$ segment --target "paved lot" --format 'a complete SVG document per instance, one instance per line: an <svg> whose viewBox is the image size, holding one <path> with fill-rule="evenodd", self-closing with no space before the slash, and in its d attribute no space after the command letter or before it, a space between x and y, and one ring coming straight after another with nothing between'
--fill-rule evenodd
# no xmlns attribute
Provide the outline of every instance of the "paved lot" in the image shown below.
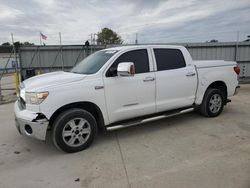
<svg viewBox="0 0 250 188"><path fill-rule="evenodd" d="M50 140L45 143L20 136L14 126L13 113L13 104L0 105L0 188L6 188L21 187L25 188L76 187L145 187L192 188L196 187L201 188L213 187L228 188L250 188L250 85L243 85L240 94L233 98L233 102L228 105L221 116L211 119L202 117L194 113L187 114L151 123L99 135L93 145L85 151L73 154L65 154L55 149Z"/></svg>
<svg viewBox="0 0 250 188"><path fill-rule="evenodd" d="M2 101L1 100L0 103L1 105L1 102L4 103L8 103L12 101L16 100L15 89L15 79L14 74L5 74L0 81L0 89L2 89Z"/></svg>

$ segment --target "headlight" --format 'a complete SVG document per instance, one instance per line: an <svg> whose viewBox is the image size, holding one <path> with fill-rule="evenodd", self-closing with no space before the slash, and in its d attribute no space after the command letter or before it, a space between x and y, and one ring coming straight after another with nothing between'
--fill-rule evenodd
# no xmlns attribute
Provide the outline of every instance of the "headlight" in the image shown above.
<svg viewBox="0 0 250 188"><path fill-rule="evenodd" d="M24 101L25 99L25 87L23 82L22 81L19 85L18 90L18 97L21 97Z"/></svg>
<svg viewBox="0 0 250 188"><path fill-rule="evenodd" d="M20 90L19 96L25 101L25 88L23 88L21 89Z"/></svg>
<svg viewBox="0 0 250 188"><path fill-rule="evenodd" d="M47 92L37 92L39 93L31 92L26 92L25 95L26 103L31 104L35 104L37 105L41 103L46 99L49 94L49 92L45 91Z"/></svg>

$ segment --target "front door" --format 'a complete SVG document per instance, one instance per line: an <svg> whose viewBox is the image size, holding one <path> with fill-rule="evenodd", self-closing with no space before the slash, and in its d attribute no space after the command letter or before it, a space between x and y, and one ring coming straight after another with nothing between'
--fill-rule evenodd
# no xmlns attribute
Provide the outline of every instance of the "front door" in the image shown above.
<svg viewBox="0 0 250 188"><path fill-rule="evenodd" d="M104 84L106 100L110 123L123 120L154 113L156 112L155 95L155 72L149 72L153 69L151 68L150 63L147 49L139 49L126 52L119 56L114 62L111 66L106 73L104 77ZM110 74L110 70L115 70L120 62L133 62L135 66L135 75L133 76L124 77Z"/></svg>

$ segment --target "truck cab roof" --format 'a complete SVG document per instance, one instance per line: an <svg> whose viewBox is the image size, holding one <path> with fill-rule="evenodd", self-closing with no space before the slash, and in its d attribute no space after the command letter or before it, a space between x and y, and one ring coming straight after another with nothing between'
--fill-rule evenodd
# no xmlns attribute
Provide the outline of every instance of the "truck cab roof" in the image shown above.
<svg viewBox="0 0 250 188"><path fill-rule="evenodd" d="M175 45L128 45L126 46L121 46L113 47L105 49L104 48L104 52L106 50L113 50L120 51L132 49L147 48L147 47L154 48L166 48L181 49L186 47Z"/></svg>

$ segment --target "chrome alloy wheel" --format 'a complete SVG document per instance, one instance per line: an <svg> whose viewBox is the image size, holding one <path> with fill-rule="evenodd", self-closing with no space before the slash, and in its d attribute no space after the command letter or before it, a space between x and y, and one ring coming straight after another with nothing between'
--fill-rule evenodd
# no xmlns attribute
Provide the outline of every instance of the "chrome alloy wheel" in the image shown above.
<svg viewBox="0 0 250 188"><path fill-rule="evenodd" d="M209 109L212 113L216 114L215 113L219 112L222 106L222 98L219 94L215 94L210 98L209 105Z"/></svg>
<svg viewBox="0 0 250 188"><path fill-rule="evenodd" d="M86 119L80 118L75 118L66 123L63 129L62 134L63 139L66 144L72 147L77 147L83 145L88 139L90 135L91 131L90 125L88 121Z"/></svg>

